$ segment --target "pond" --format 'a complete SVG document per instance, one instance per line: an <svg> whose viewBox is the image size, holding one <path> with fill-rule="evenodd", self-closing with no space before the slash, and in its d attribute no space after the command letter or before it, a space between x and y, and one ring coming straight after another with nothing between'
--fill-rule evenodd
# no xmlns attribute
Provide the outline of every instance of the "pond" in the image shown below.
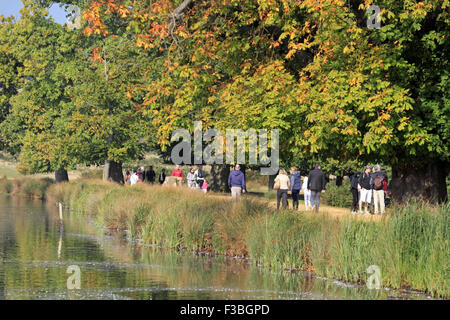
<svg viewBox="0 0 450 320"><path fill-rule="evenodd" d="M371 290L364 286L350 285L331 279L316 277L308 273L276 271L256 266L252 261L222 257L200 256L193 253L133 244L127 241L125 233L112 233L98 226L87 218L64 210L64 223L61 229L57 208L38 200L32 200L17 196L1 195L0 200L0 299L196 299L430 299L425 294L385 289Z"/></svg>

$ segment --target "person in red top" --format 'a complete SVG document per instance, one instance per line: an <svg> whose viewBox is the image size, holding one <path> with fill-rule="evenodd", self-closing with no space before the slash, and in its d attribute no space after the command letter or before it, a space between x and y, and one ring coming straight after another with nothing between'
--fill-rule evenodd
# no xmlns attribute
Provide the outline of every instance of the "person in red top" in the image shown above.
<svg viewBox="0 0 450 320"><path fill-rule="evenodd" d="M183 172L179 167L179 165L176 165L176 170L175 168L172 172L172 176L173 176L181 178L181 181L184 182L184 177Z"/></svg>

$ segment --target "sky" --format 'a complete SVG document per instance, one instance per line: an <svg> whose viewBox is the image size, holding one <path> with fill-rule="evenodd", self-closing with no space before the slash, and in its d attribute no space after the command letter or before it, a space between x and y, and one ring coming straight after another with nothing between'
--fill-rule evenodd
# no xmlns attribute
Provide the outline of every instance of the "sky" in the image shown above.
<svg viewBox="0 0 450 320"><path fill-rule="evenodd" d="M23 7L22 0L0 0L0 13L6 17L12 15L18 18L20 17L19 10ZM66 14L64 8L59 6L59 4L55 3L50 6L49 12L50 16L54 18L55 22L63 24L67 21Z"/></svg>

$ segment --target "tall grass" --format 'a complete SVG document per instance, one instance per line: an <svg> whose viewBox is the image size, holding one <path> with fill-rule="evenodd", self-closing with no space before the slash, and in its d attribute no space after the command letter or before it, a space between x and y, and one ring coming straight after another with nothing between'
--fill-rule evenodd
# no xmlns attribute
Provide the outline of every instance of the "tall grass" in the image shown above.
<svg viewBox="0 0 450 320"><path fill-rule="evenodd" d="M449 265L449 205L431 207L418 202L412 202L403 206L394 206L392 211L380 221L369 221L350 216L344 219L337 219L325 215L308 215L288 210L277 212L270 208L265 201L243 199L239 202L234 202L229 199L182 188L159 187L142 184L131 187L125 187L93 180L51 185L47 192L47 198L64 202L78 212L95 216L101 224L113 228L128 229L132 238L140 238L144 242L171 248L212 251L216 253L251 257L254 262L274 269L298 269L312 271L322 276L340 279L344 281L364 284L368 276L366 269L371 265L379 265L382 275L382 285L394 288L407 288L425 291L437 297L450 297Z"/></svg>
<svg viewBox="0 0 450 320"><path fill-rule="evenodd" d="M11 194L22 194L30 197L42 199L45 197L47 188L53 183L53 179L47 178L22 178L10 179L3 177L0 181L0 192Z"/></svg>

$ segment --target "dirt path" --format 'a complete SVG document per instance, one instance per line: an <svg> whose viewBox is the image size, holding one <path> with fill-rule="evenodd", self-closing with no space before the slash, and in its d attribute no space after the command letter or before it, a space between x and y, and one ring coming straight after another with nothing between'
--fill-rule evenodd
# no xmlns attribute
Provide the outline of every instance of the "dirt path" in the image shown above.
<svg viewBox="0 0 450 320"><path fill-rule="evenodd" d="M377 221L381 220L382 216L367 215L363 214L353 215L351 214L349 209L345 208L341 208L328 206L321 204L319 209L319 214L329 216L329 217L342 219L350 217L355 219L359 219ZM266 199L256 196L249 194L244 194L241 196L252 199L266 203L272 208L276 209L277 204L276 199ZM298 212L301 212L307 215L311 215L316 214L311 211L305 211L304 201L300 201L299 206ZM208 195L210 196L219 197L223 199L231 199L231 196L223 193L219 193L209 192ZM292 199L289 203L289 209L292 210Z"/></svg>

